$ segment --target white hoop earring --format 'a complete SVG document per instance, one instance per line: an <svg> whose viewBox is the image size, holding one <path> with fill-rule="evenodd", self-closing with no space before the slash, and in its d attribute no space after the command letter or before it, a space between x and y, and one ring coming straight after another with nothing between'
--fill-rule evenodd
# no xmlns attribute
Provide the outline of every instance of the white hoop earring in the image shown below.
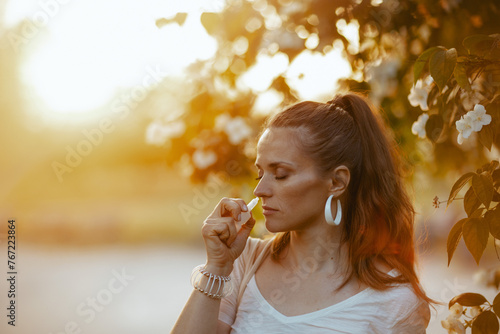
<svg viewBox="0 0 500 334"><path fill-rule="evenodd" d="M326 222L330 225L339 225L341 221L342 216L342 212L340 200L338 198L337 201L337 211L335 219L333 219L331 208L331 203L333 196L334 195L330 195L327 200L325 207L325 216Z"/></svg>

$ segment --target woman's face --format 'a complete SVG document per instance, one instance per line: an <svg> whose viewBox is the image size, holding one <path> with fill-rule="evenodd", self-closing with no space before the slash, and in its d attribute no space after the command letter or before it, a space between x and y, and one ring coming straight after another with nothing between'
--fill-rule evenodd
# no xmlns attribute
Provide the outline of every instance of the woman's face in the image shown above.
<svg viewBox="0 0 500 334"><path fill-rule="evenodd" d="M301 130L293 128L270 128L265 131L258 142L256 164L260 180L254 191L255 196L261 197L266 221L266 228L271 232L280 232L303 229L318 224L326 224L324 216L324 208L332 181L325 177L321 177L313 161L300 147L299 143Z"/></svg>

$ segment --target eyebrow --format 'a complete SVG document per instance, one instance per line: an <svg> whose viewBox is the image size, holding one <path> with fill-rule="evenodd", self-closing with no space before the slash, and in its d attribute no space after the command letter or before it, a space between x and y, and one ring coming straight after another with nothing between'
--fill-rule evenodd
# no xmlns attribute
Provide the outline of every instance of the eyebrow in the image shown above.
<svg viewBox="0 0 500 334"><path fill-rule="evenodd" d="M278 162L273 162L268 164L269 167L274 168L278 167L280 165L288 165L293 167L293 164L283 161L276 161ZM257 163L255 163L255 166L259 168L260 168L259 164Z"/></svg>

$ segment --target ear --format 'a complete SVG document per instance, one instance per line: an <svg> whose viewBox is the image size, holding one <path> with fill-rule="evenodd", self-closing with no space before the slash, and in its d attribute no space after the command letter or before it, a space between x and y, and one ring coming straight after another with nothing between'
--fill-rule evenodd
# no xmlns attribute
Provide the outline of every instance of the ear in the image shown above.
<svg viewBox="0 0 500 334"><path fill-rule="evenodd" d="M330 174L330 178L331 184L329 189L330 193L337 197L341 196L346 190L349 184L350 180L350 171L345 165L340 165L333 170Z"/></svg>

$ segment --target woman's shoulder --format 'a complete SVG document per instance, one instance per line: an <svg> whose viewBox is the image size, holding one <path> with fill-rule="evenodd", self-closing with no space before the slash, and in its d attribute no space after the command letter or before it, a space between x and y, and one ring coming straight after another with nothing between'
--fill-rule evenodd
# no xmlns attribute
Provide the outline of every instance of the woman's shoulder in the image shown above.
<svg viewBox="0 0 500 334"><path fill-rule="evenodd" d="M407 283L395 284L384 290L372 290L370 294L371 303L377 304L377 309L376 313L383 314L387 321L396 327L407 328L426 328L430 318L430 308L428 303L416 294L411 284ZM395 273L392 270L390 274Z"/></svg>
<svg viewBox="0 0 500 334"><path fill-rule="evenodd" d="M416 305L423 301L415 292L411 284L407 283L400 284L394 284L386 289L382 290L376 290L372 293L373 297L387 302L386 306L390 309L391 305L398 304L402 307L407 308L411 308Z"/></svg>
<svg viewBox="0 0 500 334"><path fill-rule="evenodd" d="M382 290L374 290L374 293L378 298L386 300L388 302L392 301L392 304L397 303L401 304L401 306L406 306L410 308L414 306L419 306L420 304L427 305L429 304L418 296L410 283L394 283L386 289ZM396 277L400 275L399 271L397 269L393 269L386 273L391 276Z"/></svg>
<svg viewBox="0 0 500 334"><path fill-rule="evenodd" d="M340 316L344 316L356 319L361 326L366 325L365 333L381 333L418 334L425 333L427 327L430 320L430 312L429 305L415 294L411 286L406 284L399 284L383 290L377 290L370 288L363 292L363 298L355 298L358 302L353 304L349 307L345 308Z"/></svg>

